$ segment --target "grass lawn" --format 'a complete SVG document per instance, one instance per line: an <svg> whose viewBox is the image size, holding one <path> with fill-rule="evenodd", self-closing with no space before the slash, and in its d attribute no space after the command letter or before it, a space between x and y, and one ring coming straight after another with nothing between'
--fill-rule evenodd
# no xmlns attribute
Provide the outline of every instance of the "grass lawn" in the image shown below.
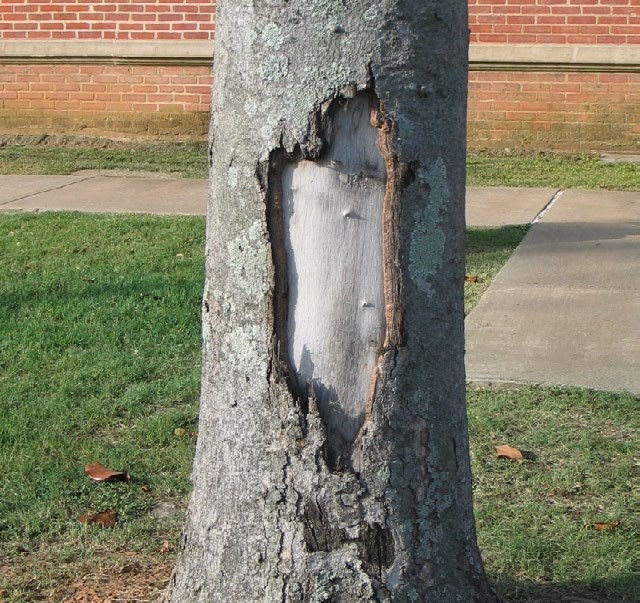
<svg viewBox="0 0 640 603"><path fill-rule="evenodd" d="M168 556L158 553L165 541L175 544L189 485L199 387L200 298L203 285L204 219L99 216L52 214L0 215L0 468L0 575L9 572L0 600L31 601L41 592L45 601L64 598L48 591L61 581L79 578L104 563L127 566L128 554L163 562ZM97 461L132 474L129 483L95 484L84 475L83 465ZM113 531L79 524L78 515L116 509L121 519ZM153 514L164 511L166 518L157 520ZM185 429L185 435L175 436L175 429Z"/></svg>
<svg viewBox="0 0 640 603"><path fill-rule="evenodd" d="M466 235L466 273L469 278L465 283L465 316L473 309L489 286L493 279L504 265L527 231L530 226L511 226L499 228L468 228Z"/></svg>
<svg viewBox="0 0 640 603"><path fill-rule="evenodd" d="M478 540L488 572L505 598L513 603L556 602L630 602L639 600L640 582L637 577L637 524L632 486L637 464L638 398L633 396L564 388L487 388L469 387L467 392ZM493 445L508 444L524 451L526 460L522 464L496 459ZM621 523L617 529L598 531L592 528L594 523Z"/></svg>
<svg viewBox="0 0 640 603"><path fill-rule="evenodd" d="M207 142L174 142L152 143L147 142L127 143L112 141L104 141L101 146L84 145L64 146L40 144L8 145L0 148L0 174L40 174L65 175L81 170L100 169L167 173L186 178L207 178Z"/></svg>
<svg viewBox="0 0 640 603"><path fill-rule="evenodd" d="M170 173L187 178L205 178L207 174L207 144L203 142L130 142L99 140L91 143L62 146L51 144L14 144L0 147L0 174L67 174L84 169L119 169L123 170ZM547 153L477 153L469 154L467 165L469 186L505 186L583 188L599 188L617 190L640 190L640 166L632 164L601 164L597 157Z"/></svg>
<svg viewBox="0 0 640 603"><path fill-rule="evenodd" d="M0 600L12 603L85 596L85 600L150 600L164 587L170 571L186 501L197 416L204 225L203 218L46 214L0 214L0 468ZM634 397L576 390L524 387L469 389L469 408L479 539L491 578L512 601L633 601L631 567L635 537L631 501L634 443ZM479 282L465 285L469 309L517 244L525 228L471 230L468 234L468 273L480 276ZM95 484L84 475L83 465L96 461L131 474L131 482ZM79 515L115 509L120 519L112 530L78 522ZM505 443L532 452L523 464L496 460L492 446ZM619 528L597 532L587 526L600 521L621 521Z"/></svg>
<svg viewBox="0 0 640 603"><path fill-rule="evenodd" d="M549 153L485 153L469 153L467 161L468 186L556 187L564 189L577 188L640 191L640 164L603 164L596 156Z"/></svg>

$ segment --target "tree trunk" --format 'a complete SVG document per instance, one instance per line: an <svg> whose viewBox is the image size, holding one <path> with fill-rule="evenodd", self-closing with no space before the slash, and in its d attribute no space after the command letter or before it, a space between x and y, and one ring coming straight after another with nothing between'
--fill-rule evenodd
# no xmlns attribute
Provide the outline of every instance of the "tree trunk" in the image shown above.
<svg viewBox="0 0 640 603"><path fill-rule="evenodd" d="M464 191L467 43L467 0L218 0L215 81L211 134L211 199L208 212L202 396L192 495L179 557L166 598L172 601L346 601L496 601L486 581L475 541L464 395L463 280Z"/></svg>

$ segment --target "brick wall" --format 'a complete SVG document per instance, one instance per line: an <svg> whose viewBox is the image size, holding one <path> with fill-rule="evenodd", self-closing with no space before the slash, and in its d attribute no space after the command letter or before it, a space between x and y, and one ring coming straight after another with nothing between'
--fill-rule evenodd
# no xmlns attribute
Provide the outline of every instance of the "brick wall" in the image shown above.
<svg viewBox="0 0 640 603"><path fill-rule="evenodd" d="M0 131L42 132L43 128L48 130L100 135L108 132L147 134L152 136L179 135L198 138L204 136L207 130L212 81L211 68L205 67L122 65L0 65L0 127Z"/></svg>
<svg viewBox="0 0 640 603"><path fill-rule="evenodd" d="M85 134L136 135L201 137L206 136L212 81L209 57L205 54L198 65L163 52L167 44L179 51L190 44L207 43L208 49L215 33L215 2L208 0L173 0L135 1L102 0L98 2L46 0L3 1L0 5L0 41L29 49L29 43L51 54L51 63L44 57L21 64L15 57L10 63L0 61L0 132L40 132L44 129ZM144 45L154 43L154 53L146 53L148 58L117 56L122 44ZM105 56L95 63L69 55L67 63L61 53L82 55L86 44L93 44L87 53L103 52Z"/></svg>
<svg viewBox="0 0 640 603"><path fill-rule="evenodd" d="M0 5L0 31L3 39L115 39L166 40L212 39L215 28L215 2L204 0L177 1L171 0L120 2L109 0L94 2L63 2L55 0L25 0L14 2L4 0ZM640 3L636 0L469 0L469 17L471 32L471 42L509 43L618 44L640 43Z"/></svg>
<svg viewBox="0 0 640 603"><path fill-rule="evenodd" d="M508 147L553 149L577 152L598 150L637 151L640 138L640 73L570 73L528 72L471 72L470 76L468 121L469 139L471 147L500 148Z"/></svg>
<svg viewBox="0 0 640 603"><path fill-rule="evenodd" d="M494 45L497 50L504 48L504 57L493 65L471 66L469 82L469 143L471 147L503 148L514 147L553 149L575 151L610 150L639 152L640 148L640 0L469 0L469 10L472 50L482 50ZM558 60L553 54L567 49L592 51L593 64ZM613 58L620 49L626 50L626 57L635 56L627 65L615 64ZM518 50L522 67L508 60Z"/></svg>
<svg viewBox="0 0 640 603"><path fill-rule="evenodd" d="M469 0L469 18L472 43L494 43L517 44L527 43L548 44L640 44L640 0Z"/></svg>
<svg viewBox="0 0 640 603"><path fill-rule="evenodd" d="M212 81L210 69L206 67L67 65L42 66L38 65L2 65L0 69L0 78L4 86L3 97L5 107L78 111L101 111L116 112L139 111L208 111L209 107Z"/></svg>
<svg viewBox="0 0 640 603"><path fill-rule="evenodd" d="M212 79L209 66L211 42L215 31L215 2L200 0L109 1L3 0L0 4L0 132L66 132L120 135L176 135L205 137ZM519 147L588 150L614 149L637 152L640 147L640 0L469 0L472 52L469 105L469 143L471 147ZM588 50L596 58L580 62L572 57L560 62L556 56L558 50ZM124 45L153 50L144 57L118 55ZM24 61L6 55L18 46L27 49ZM626 51L628 68L613 59L621 49ZM195 62L189 51L198 45L205 50ZM38 45L45 56L34 57L29 45ZM477 50L490 51L481 61L472 59ZM82 59L83 47L91 57ZM628 61L634 50L637 60Z"/></svg>
<svg viewBox="0 0 640 603"><path fill-rule="evenodd" d="M15 2L3 0L0 6L0 33L3 39L23 39L40 40L44 39L161 40L212 40L215 28L215 2L204 0L157 0L153 2L104 0L95 2L46 0L26 0Z"/></svg>

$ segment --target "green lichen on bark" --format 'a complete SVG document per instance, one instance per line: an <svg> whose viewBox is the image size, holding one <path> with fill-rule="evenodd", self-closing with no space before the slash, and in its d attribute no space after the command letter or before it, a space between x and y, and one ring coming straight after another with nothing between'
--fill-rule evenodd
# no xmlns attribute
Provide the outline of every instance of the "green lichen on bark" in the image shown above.
<svg viewBox="0 0 640 603"><path fill-rule="evenodd" d="M430 282L442 267L445 250L445 234L442 228L442 221L446 214L447 208L450 202L450 194L448 189L446 167L440 156L430 169L419 168L417 175L417 185L422 187L428 191L427 205L414 213L415 224L411 237L409 249L409 272L414 283L419 290L429 295L434 293Z"/></svg>

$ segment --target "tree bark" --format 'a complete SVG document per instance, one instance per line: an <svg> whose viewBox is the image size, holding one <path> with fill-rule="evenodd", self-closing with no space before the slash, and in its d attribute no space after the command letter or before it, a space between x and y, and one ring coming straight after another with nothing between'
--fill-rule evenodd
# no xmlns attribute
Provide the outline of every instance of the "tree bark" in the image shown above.
<svg viewBox="0 0 640 603"><path fill-rule="evenodd" d="M193 491L177 564L166 600L238 602L251 601L496 601L485 578L475 540L464 394L463 279L467 41L467 0L218 0L215 81L210 143L211 166L203 321L204 350L199 434L193 473Z"/></svg>

